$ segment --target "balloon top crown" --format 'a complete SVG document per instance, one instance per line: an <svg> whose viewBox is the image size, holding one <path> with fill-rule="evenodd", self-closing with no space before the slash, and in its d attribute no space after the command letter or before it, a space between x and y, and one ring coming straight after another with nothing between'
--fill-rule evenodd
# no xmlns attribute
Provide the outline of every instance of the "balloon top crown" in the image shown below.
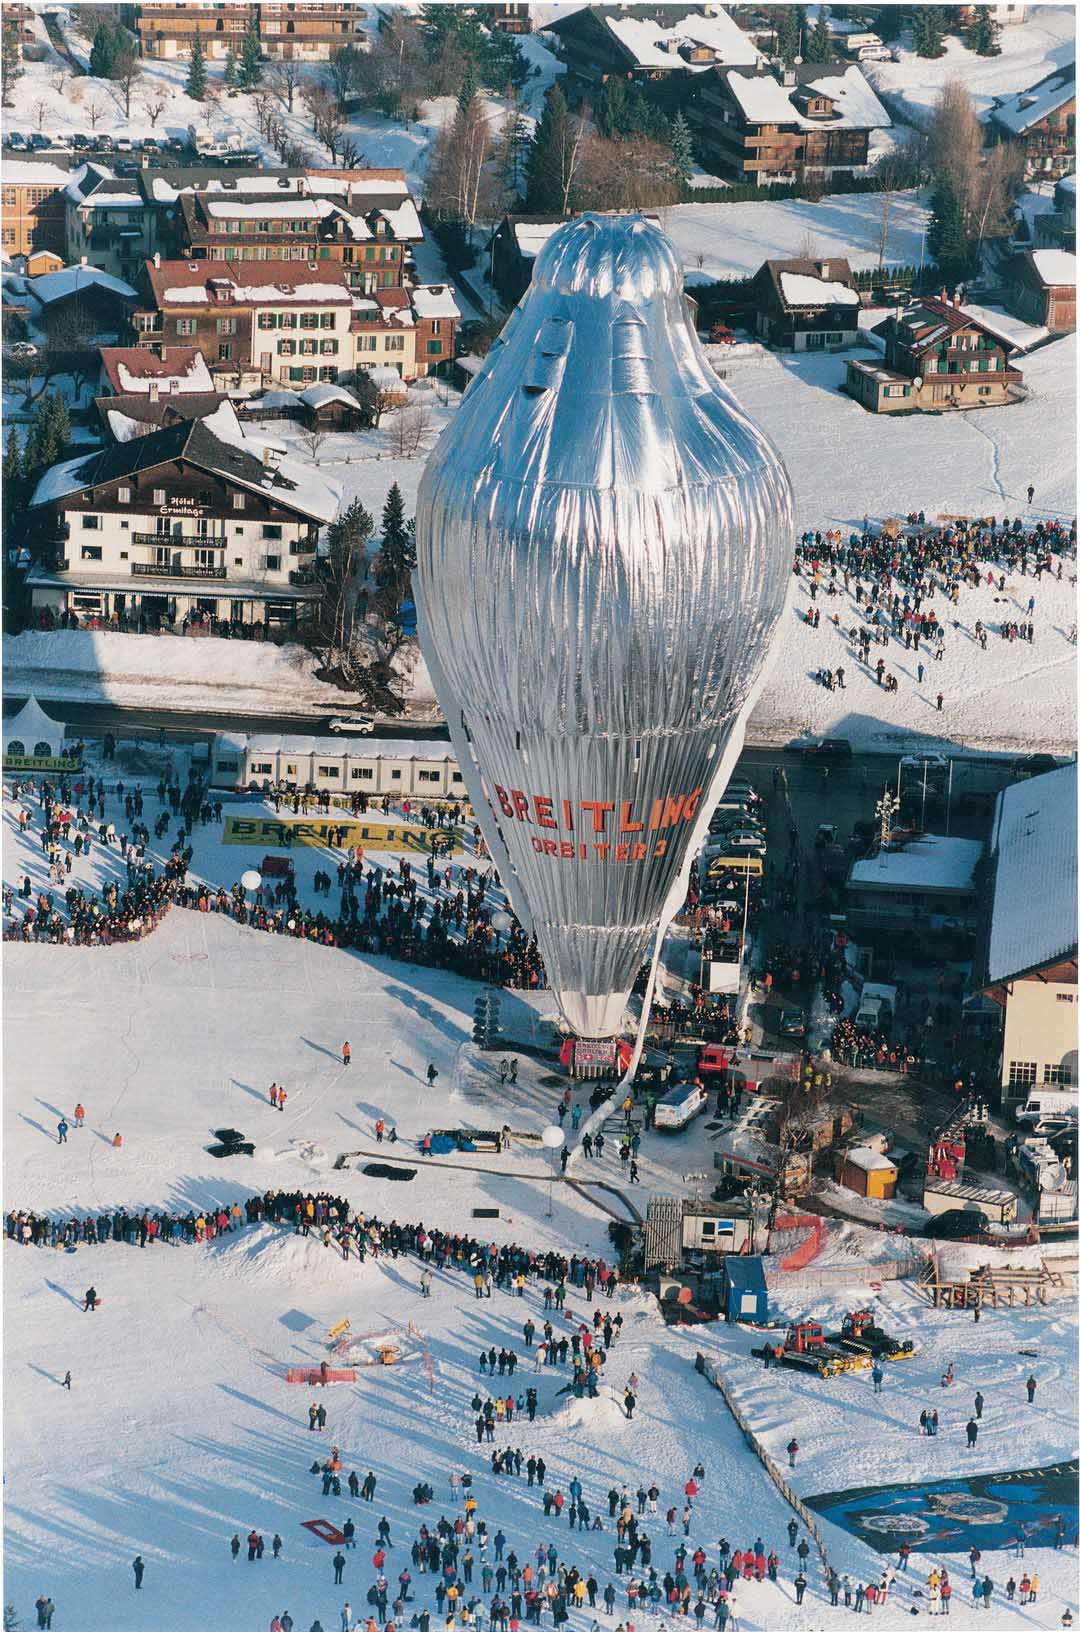
<svg viewBox="0 0 1080 1632"><path fill-rule="evenodd" d="M636 301L682 295L684 271L673 245L657 224L640 215L588 213L567 223L553 234L537 256L532 279L534 287L562 293Z"/></svg>

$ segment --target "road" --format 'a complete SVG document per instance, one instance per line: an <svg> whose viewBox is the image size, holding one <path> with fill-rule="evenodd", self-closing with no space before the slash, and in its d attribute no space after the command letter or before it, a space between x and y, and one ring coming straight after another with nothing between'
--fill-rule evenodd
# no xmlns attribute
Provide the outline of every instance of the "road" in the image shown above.
<svg viewBox="0 0 1080 1632"><path fill-rule="evenodd" d="M46 702L46 712L81 735L102 737L108 730L119 738L155 738L163 728L168 741L191 742L206 740L222 730L255 734L329 735L325 721L333 716L328 714L322 721L310 714L266 716L231 713L193 715L189 712L154 709L134 709L102 703ZM377 736L396 739L449 740L445 723L393 721L377 725ZM4 718L14 715L26 700L26 696L6 692L3 703ZM343 706L340 713L356 712Z"/></svg>

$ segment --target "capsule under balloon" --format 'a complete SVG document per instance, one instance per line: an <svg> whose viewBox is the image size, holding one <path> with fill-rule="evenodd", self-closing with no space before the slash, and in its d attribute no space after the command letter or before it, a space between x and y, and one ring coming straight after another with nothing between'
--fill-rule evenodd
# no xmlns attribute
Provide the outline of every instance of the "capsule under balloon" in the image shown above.
<svg viewBox="0 0 1080 1632"><path fill-rule="evenodd" d="M416 585L420 640L478 819L518 917L536 935L550 987L569 1027L581 1037L609 1037L620 1030L627 998L652 939L682 903L693 852L737 757L787 588L793 532L791 487L779 454L713 373L689 318L679 257L663 231L642 217L586 214L557 230L536 259L533 280L429 458L418 495Z"/></svg>

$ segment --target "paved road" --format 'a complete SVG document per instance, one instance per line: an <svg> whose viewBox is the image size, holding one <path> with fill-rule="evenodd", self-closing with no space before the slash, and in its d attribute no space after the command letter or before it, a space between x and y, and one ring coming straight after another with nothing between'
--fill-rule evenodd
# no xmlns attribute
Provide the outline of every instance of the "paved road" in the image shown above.
<svg viewBox="0 0 1080 1632"><path fill-rule="evenodd" d="M99 737L110 730L119 738L155 738L163 728L169 741L186 742L206 740L221 731L273 734L329 735L325 721L335 716L328 714L321 720L309 714L272 716L231 713L193 715L186 711L126 708L102 703L46 702L46 712L78 732ZM394 720L377 726L377 736L398 739L449 740L446 725ZM5 719L16 713L26 700L25 694L5 693L3 712ZM340 713L363 711L345 709L344 704Z"/></svg>

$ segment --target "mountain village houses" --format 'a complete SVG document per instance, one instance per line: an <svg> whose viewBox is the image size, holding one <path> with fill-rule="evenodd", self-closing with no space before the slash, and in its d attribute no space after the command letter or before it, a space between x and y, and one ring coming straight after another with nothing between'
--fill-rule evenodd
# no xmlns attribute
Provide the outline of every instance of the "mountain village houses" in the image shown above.
<svg viewBox="0 0 1080 1632"><path fill-rule="evenodd" d="M117 618L144 629L194 622L199 628L229 622L238 633L244 625L294 628L307 604L319 598L314 566L320 529L336 515L341 491L336 484L298 459L285 456L271 439L246 437L230 402L223 401L205 418L185 419L57 465L43 475L32 498L32 509L48 508L53 524L48 551L26 575L33 610L41 617Z"/></svg>
<svg viewBox="0 0 1080 1632"><path fill-rule="evenodd" d="M1042 1087L1077 1092L1077 769L1076 762L1008 787L998 797L991 838L992 905L981 955L983 990L1004 1009L1004 1025L1000 1076L1003 1110L1013 1109Z"/></svg>
<svg viewBox="0 0 1080 1632"><path fill-rule="evenodd" d="M140 3L120 5L123 20L136 35L140 56L172 60L190 57L195 32L199 32L208 59L223 62L230 50L239 57L246 35L256 34L262 54L272 61L291 60L306 62L327 61L336 50L362 39L367 12L361 5L345 0L324 4L311 0L288 3L283 0L262 0L258 3L219 3L215 0L144 0Z"/></svg>
<svg viewBox="0 0 1080 1632"><path fill-rule="evenodd" d="M1026 176L1031 179L1054 179L1075 168L1075 62L1057 69L1026 90L997 100L988 117L988 134L992 141L1008 143L1023 154Z"/></svg>
<svg viewBox="0 0 1080 1632"><path fill-rule="evenodd" d="M1017 344L1004 333L943 296L922 298L887 319L878 329L884 340L884 363L851 358L846 364L847 376L843 389L872 412L937 411L999 405L1021 399L1022 374L1009 363Z"/></svg>
<svg viewBox="0 0 1080 1632"><path fill-rule="evenodd" d="M750 295L754 310L756 333L761 340L776 348L796 351L837 350L853 344L858 336L858 317L862 304L847 260L834 256L826 260L795 259L766 261L750 283Z"/></svg>

